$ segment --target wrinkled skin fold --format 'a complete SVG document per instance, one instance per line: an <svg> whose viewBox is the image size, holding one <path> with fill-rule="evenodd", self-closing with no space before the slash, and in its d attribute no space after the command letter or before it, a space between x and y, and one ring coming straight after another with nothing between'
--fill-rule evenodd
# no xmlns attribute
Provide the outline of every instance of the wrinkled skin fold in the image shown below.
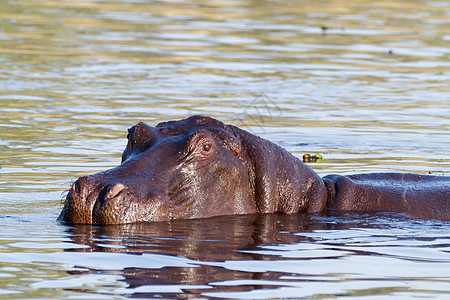
<svg viewBox="0 0 450 300"><path fill-rule="evenodd" d="M344 176L338 175L318 176L311 168L279 146L232 125L228 125L210 117L194 116L183 120L166 122L153 127L141 122L128 129L128 142L122 156L122 163L113 169L80 178L72 185L66 198L59 220L70 223L89 224L118 224L179 219L207 218L212 216L279 212L284 213L313 213L328 209L343 211L389 211L402 212L417 218L450 220L450 177L395 173L378 173Z"/></svg>

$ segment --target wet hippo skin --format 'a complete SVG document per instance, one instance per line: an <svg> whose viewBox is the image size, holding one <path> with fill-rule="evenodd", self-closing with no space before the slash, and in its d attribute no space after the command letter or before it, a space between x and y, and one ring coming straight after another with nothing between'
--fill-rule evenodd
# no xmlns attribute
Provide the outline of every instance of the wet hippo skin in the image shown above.
<svg viewBox="0 0 450 300"><path fill-rule="evenodd" d="M379 173L344 176L330 175L321 178L308 166L282 148L273 143L232 125L228 125L210 117L194 116L183 120L166 122L153 127L141 122L128 129L128 143L122 155L122 163L115 168L78 179L70 188L59 219L71 223L96 224L117 224L150 221L164 221L176 219L190 219L226 215L282 212L287 213L314 213L326 209L342 211L389 211L402 212L418 218L450 220L450 177L395 173Z"/></svg>

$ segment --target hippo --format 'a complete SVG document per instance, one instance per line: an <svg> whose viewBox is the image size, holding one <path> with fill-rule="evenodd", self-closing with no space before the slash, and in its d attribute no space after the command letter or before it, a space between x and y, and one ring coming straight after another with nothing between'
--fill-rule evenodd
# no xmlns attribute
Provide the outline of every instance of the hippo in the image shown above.
<svg viewBox="0 0 450 300"><path fill-rule="evenodd" d="M82 224L123 224L127 223L167 221L182 219L208 218L216 216L267 213L317 213L324 210L370 212L384 211L405 213L414 218L450 221L450 177L401 173L376 173L349 175L328 175L322 178L305 163L278 145L237 127L207 116L193 116L185 119L160 123L154 127L141 122L130 128L127 137L128 141L119 166L93 175L80 177L70 188L58 219L63 222Z"/></svg>

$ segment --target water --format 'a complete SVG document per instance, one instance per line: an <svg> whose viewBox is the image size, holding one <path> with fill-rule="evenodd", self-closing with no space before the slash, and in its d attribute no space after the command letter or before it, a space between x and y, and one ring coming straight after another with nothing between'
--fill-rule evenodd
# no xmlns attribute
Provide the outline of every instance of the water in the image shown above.
<svg viewBox="0 0 450 300"><path fill-rule="evenodd" d="M286 298L301 297L334 298L345 295L355 298L423 297L448 299L450 292L450 222L416 220L397 214L345 214L240 216L164 223L98 227L61 225L55 222L65 191L76 178L118 165L126 140L126 129L141 120L151 124L198 114L209 115L239 126L279 144L300 158L304 153L323 154L323 162L310 164L320 175L386 171L443 174L450 174L450 115L449 2L439 1L352 1L347 3L332 1L25 1L0 0L0 298L123 298L132 297L187 298Z"/></svg>

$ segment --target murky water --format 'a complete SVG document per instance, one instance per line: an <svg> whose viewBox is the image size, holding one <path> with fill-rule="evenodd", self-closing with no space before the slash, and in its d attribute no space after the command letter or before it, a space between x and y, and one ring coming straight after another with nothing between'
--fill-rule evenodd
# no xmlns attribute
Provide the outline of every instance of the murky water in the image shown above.
<svg viewBox="0 0 450 300"><path fill-rule="evenodd" d="M300 157L305 153L321 153L325 160L311 165L319 174L385 171L450 174L450 3L443 1L210 1L30 1L0 0L0 298L112 298L131 297L194 298L275 298L306 297L331 298L348 295L356 298L415 297L448 298L450 294L450 222L416 220L394 214L361 215L349 214L240 216L165 223L99 227L80 226L72 227L56 223L63 193L77 177L117 166L126 141L126 129L141 119L151 124L196 114L209 115L240 126L279 144Z"/></svg>

